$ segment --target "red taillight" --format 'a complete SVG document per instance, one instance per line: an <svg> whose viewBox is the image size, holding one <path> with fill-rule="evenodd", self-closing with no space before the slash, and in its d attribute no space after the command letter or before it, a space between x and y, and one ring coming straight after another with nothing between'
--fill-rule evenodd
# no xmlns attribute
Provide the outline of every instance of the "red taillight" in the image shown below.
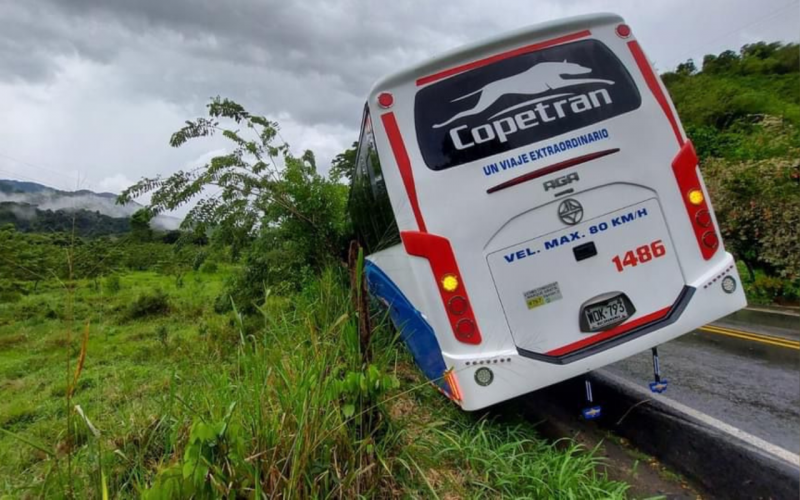
<svg viewBox="0 0 800 500"><path fill-rule="evenodd" d="M700 252L705 260L712 259L719 246L719 238L713 224L708 203L703 195L700 177L697 171L698 161L692 142L687 140L682 146L672 163L673 171L691 223L694 231Z"/></svg>
<svg viewBox="0 0 800 500"><path fill-rule="evenodd" d="M470 303L466 285L459 270L452 247L446 238L425 232L403 231L401 237L407 253L411 255L426 258L429 262L437 284L442 302L454 335L458 341L469 344L480 344L482 339L476 319Z"/></svg>
<svg viewBox="0 0 800 500"><path fill-rule="evenodd" d="M392 106L394 99L392 93L384 92L378 95L378 104L383 108L388 108Z"/></svg>
<svg viewBox="0 0 800 500"><path fill-rule="evenodd" d="M703 234L702 239L703 244L707 247L711 249L716 249L719 244L719 240L714 231L708 231Z"/></svg>
<svg viewBox="0 0 800 500"><path fill-rule="evenodd" d="M451 313L457 315L461 315L465 313L468 308L468 304L465 298L461 296L456 296L451 298L448 304L448 308Z"/></svg>
<svg viewBox="0 0 800 500"><path fill-rule="evenodd" d="M472 338L476 332L476 328L475 324L472 320L468 319L462 319L457 322L455 330L457 338L465 342L469 342Z"/></svg>
<svg viewBox="0 0 800 500"><path fill-rule="evenodd" d="M712 219L709 211L705 210L701 210L696 213L695 218L696 223L705 228L710 227L712 223Z"/></svg>
<svg viewBox="0 0 800 500"><path fill-rule="evenodd" d="M628 25L624 24L621 24L617 26L615 30L617 35L621 38L628 38L631 34L631 29Z"/></svg>

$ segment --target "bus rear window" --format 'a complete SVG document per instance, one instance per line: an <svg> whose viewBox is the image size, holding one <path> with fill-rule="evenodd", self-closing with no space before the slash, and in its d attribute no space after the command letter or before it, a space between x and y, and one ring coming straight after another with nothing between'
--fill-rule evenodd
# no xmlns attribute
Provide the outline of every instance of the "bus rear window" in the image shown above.
<svg viewBox="0 0 800 500"><path fill-rule="evenodd" d="M415 118L417 138L425 162L432 170L443 170L524 146L603 121L636 109L641 105L641 97L628 71L611 50L600 41L589 39L520 55L468 71L425 87L417 93L415 101Z"/></svg>

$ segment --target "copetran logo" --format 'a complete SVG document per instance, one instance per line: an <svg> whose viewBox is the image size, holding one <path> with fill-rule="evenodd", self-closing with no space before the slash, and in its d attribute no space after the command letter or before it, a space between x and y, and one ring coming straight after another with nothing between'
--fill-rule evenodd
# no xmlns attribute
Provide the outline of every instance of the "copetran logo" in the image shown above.
<svg viewBox="0 0 800 500"><path fill-rule="evenodd" d="M566 118L568 112L579 113L592 108L612 104L611 97L607 90L601 89L578 95L572 92L551 94L544 97L532 98L498 111L489 116L491 122L468 130L468 124L451 128L448 133L456 148L463 149L494 139L504 142L508 142L508 135L535 126L540 123ZM562 75L583 75L593 70L574 63L564 62L542 62L521 73L489 83L485 87L455 99L451 102L463 100L477 94L481 95L474 107L458 113L444 123L433 125L433 128L439 128L465 117L472 116L483 112L506 95L516 95L535 96L555 90L579 85L594 84L614 85L614 81L601 79L585 78L565 80ZM497 118L522 108L528 108L535 104L534 108L503 118ZM468 132L471 138L463 137Z"/></svg>
<svg viewBox="0 0 800 500"><path fill-rule="evenodd" d="M641 103L640 95L625 67L605 45L596 40L584 40L512 57L449 78L422 88L415 98L415 115L417 136L425 163L433 170L441 170L514 149L599 122L638 108Z"/></svg>

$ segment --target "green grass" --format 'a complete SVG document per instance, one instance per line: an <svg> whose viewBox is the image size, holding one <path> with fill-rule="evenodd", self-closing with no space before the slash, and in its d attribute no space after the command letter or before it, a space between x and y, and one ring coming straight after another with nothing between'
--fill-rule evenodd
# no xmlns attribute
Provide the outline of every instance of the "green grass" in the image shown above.
<svg viewBox="0 0 800 500"><path fill-rule="evenodd" d="M271 296L260 305L257 317L240 317L236 311L216 315L211 305L222 290L226 269L213 273L189 273L180 288L173 279L149 272L122 274L117 288L82 283L75 289L72 340L66 343L68 294L55 284L40 285L39 292L0 306L0 429L0 495L40 497L101 497L104 484L111 496L165 498L267 497L275 495L290 498L416 497L421 498L622 498L627 486L607 480L599 471L597 456L568 441L555 444L542 440L529 423L461 412L423 380L389 328L378 324L372 341L372 361L365 368L359 348L357 323L342 276L331 271L293 298ZM84 366L68 408L67 397L87 321L90 331ZM97 434L74 409L78 404ZM67 351L72 359L69 376L66 367ZM167 298L164 306L156 290ZM72 430L67 438L67 416Z"/></svg>

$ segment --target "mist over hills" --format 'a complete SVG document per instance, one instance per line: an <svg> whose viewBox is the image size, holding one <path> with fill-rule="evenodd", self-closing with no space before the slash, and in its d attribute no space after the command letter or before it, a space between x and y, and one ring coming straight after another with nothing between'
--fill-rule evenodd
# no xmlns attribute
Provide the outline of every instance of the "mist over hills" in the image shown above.
<svg viewBox="0 0 800 500"><path fill-rule="evenodd" d="M0 208L2 215L0 222L12 222L21 229L33 230L41 225L43 219L50 220L49 227L58 213L69 214L77 218L99 221L104 218L125 219L125 221L105 221L107 226L115 228L112 232L126 232L128 227L127 221L133 213L142 208L141 204L132 202L121 205L116 204L117 194L105 192L97 193L90 190L64 191L34 182L0 179ZM158 214L151 223L154 229L170 230L178 228L182 220L177 218Z"/></svg>

